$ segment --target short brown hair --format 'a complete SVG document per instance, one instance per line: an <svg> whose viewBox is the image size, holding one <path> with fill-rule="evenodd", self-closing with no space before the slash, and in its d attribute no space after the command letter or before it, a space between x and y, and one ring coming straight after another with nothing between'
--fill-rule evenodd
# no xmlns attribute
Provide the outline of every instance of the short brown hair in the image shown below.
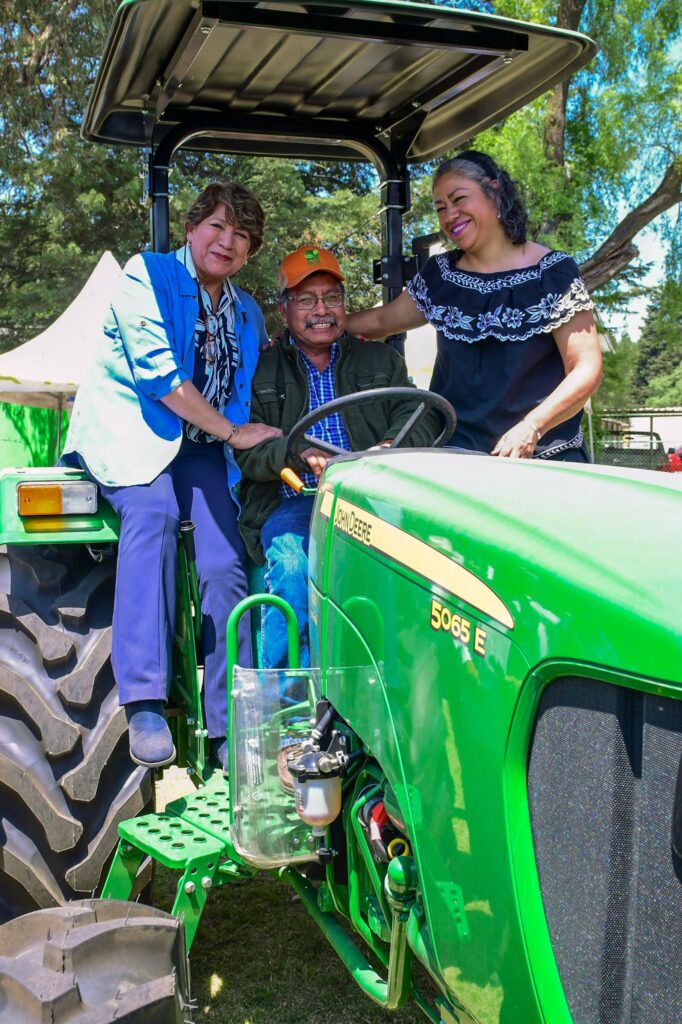
<svg viewBox="0 0 682 1024"><path fill-rule="evenodd" d="M265 216L263 209L251 191L235 182L213 183L203 190L186 213L185 228L196 227L202 221L211 216L219 205L225 205L228 222L247 230L250 236L250 246L249 255L253 255L262 246L264 238Z"/></svg>

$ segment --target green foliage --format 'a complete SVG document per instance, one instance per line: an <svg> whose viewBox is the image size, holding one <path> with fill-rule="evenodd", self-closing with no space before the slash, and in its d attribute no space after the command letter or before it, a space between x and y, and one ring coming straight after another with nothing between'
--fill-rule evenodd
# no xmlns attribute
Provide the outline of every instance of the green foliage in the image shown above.
<svg viewBox="0 0 682 1024"><path fill-rule="evenodd" d="M614 410L627 408L633 406L633 377L639 349L637 345L626 334L612 351L604 354L602 380L598 391L593 400L593 407L597 413L606 409Z"/></svg>
<svg viewBox="0 0 682 1024"><path fill-rule="evenodd" d="M212 156L204 154L184 154L180 159L172 179L173 200L171 204L172 244L181 244L184 239L184 215L197 193L211 180L236 179L254 192L266 212L266 236L263 248L240 273L236 282L253 294L264 310L269 329L274 332L281 324L278 311L279 283L279 264L285 255L305 243L314 242L333 249L342 266L351 303L358 307L379 302L380 293L371 282L371 259L380 255L380 239L378 205L374 194L357 195L349 186L330 194L323 190L309 190L296 162L240 156Z"/></svg>
<svg viewBox="0 0 682 1024"><path fill-rule="evenodd" d="M139 156L131 151L87 146L78 135L82 111L96 68L97 54L116 6L112 0L96 0L86 8L73 0L45 4L27 0L19 4L0 0L0 125L4 134L0 155L0 313L2 348L9 348L31 336L55 319L78 293L103 251L110 248L120 260L143 245L146 238L146 216L139 202Z"/></svg>
<svg viewBox="0 0 682 1024"><path fill-rule="evenodd" d="M0 127L4 135L0 156L0 349L29 338L57 316L76 295L102 252L109 248L121 262L148 243L147 213L140 203L142 156L138 151L88 145L78 136L81 118L118 0L51 0L0 0ZM472 141L498 158L525 186L531 213L531 234L582 259L594 251L627 210L650 192L673 154L682 152L681 75L672 40L679 38L681 10L678 0L624 0L615 7L609 0L586 0L579 28L597 39L600 55L573 79L568 90L564 162L547 159L544 136L548 94ZM346 269L352 305L358 306L379 300L379 292L371 283L371 259L379 255L378 181L373 169L362 163L325 164L319 161L278 161L188 153L177 162L171 179L174 245L183 239L183 213L196 193L211 180L233 176L253 188L269 214L265 246L238 279L265 306L271 328L277 324L277 268L282 255L308 240L331 245ZM414 170L412 209L405 222L406 237L436 230L430 192L430 166ZM556 0L497 0L495 13L553 24L560 6ZM630 266L599 302L620 304L638 289L642 267ZM661 228L663 244L672 248L675 238L672 217Z"/></svg>
<svg viewBox="0 0 682 1024"><path fill-rule="evenodd" d="M669 278L667 282L653 293L638 346L637 358L633 376L634 397L639 404L657 406L682 405L682 279Z"/></svg>
<svg viewBox="0 0 682 1024"><path fill-rule="evenodd" d="M647 394L646 405L658 408L671 406L676 407L682 406L682 361L667 373L660 374L651 381Z"/></svg>

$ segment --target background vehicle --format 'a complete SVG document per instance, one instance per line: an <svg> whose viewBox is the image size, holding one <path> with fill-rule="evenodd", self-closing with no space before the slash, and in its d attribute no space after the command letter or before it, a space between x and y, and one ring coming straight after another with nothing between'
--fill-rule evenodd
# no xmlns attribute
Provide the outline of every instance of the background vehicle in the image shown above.
<svg viewBox="0 0 682 1024"><path fill-rule="evenodd" d="M305 675L301 708L283 715L265 678L238 673L232 688L232 777L206 779L193 612L196 608L190 546L182 547L174 722L180 759L204 786L159 814L141 814L151 786L129 763L108 660L109 602L118 525L106 505L94 511L88 484L77 471L7 471L0 478L3 563L0 780L4 835L0 886L7 916L100 887L118 828L122 837L102 894L127 899L148 855L181 872L175 909L192 943L210 889L268 867L288 880L365 992L391 1010L413 993L431 1020L465 1024L609 1024L613 1021L676 1024L682 1015L680 976L682 808L678 770L682 753L680 564L663 539L679 516L680 488L675 478L457 456L450 452L388 453L341 457L328 465L316 505L311 551L311 600L317 670ZM487 16L400 3L298 4L143 0L118 10L83 129L92 141L150 146L149 183L153 244L168 248L168 166L178 146L278 155L372 159L381 175L383 254L379 272L386 299L396 295L415 265L402 257L401 215L409 206L409 163L433 158L533 98L594 52L585 37ZM74 1020L114 1019L117 985L137 994L128 1019L182 1020L184 986L177 925L144 924L153 940L135 944L132 968L117 960L113 990L99 966L77 994L73 978L129 916L129 907L97 904L15 920L0 933L0 993L48 1013L63 1000ZM309 737L308 760L296 760L302 816L279 786L276 763L281 733ZM432 1005L414 990L410 967L414 957L425 965L442 994ZM321 818L305 807L311 788L330 796ZM164 928L170 937L157 958L153 938ZM359 946L340 928L335 913L349 920Z"/></svg>
<svg viewBox="0 0 682 1024"><path fill-rule="evenodd" d="M595 461L600 464L641 469L660 470L666 468L668 460L662 440L658 433L646 431L628 431L617 434L608 435L597 444L595 455Z"/></svg>
<svg viewBox="0 0 682 1024"><path fill-rule="evenodd" d="M682 472L682 445L678 448L669 448L667 454L668 464L662 468L669 472Z"/></svg>

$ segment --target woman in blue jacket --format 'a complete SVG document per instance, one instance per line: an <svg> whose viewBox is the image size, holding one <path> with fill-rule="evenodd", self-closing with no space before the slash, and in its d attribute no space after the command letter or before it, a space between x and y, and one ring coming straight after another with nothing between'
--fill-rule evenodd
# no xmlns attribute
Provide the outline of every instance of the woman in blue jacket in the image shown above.
<svg viewBox="0 0 682 1024"><path fill-rule="evenodd" d="M168 692L175 613L178 523L191 519L196 524L195 541L203 618L205 712L214 762L224 768L226 755L225 630L228 614L247 591L244 549L237 530L238 506L235 489L240 477L232 449L247 449L282 432L262 424L249 424L250 388L260 348L268 340L258 304L230 280L263 243L264 213L253 194L235 183L211 184L194 203L186 216L186 244L175 253L139 253L127 263L104 324L103 335L90 375L78 392L65 446L65 461L79 462L121 518L113 625L112 662L121 702L126 707L131 758L138 763L155 767L172 762L176 753L163 711ZM249 625L244 618L240 635L240 664L250 665Z"/></svg>

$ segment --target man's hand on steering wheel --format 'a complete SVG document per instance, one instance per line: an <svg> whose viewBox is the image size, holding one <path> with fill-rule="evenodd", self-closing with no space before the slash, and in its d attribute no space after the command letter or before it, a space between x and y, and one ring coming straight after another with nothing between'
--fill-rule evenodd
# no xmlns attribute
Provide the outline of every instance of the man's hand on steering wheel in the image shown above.
<svg viewBox="0 0 682 1024"><path fill-rule="evenodd" d="M300 454L300 459L306 462L311 472L319 479L327 463L333 456L316 448L304 449ZM373 446L368 450L376 450L391 447L391 440L385 440Z"/></svg>
<svg viewBox="0 0 682 1024"><path fill-rule="evenodd" d="M350 406L378 401L415 401L415 410L391 440L383 440L373 447L399 447L432 408L442 416L443 428L439 436L432 442L433 446L440 446L446 443L454 432L456 425L456 414L451 405L442 397L432 392L408 387L388 387L367 390L336 398L303 417L294 425L287 439L286 466L307 465L316 476L320 476L327 462L336 455L346 454L346 450L306 433L314 424L334 413L344 411ZM311 447L303 448L306 443Z"/></svg>
<svg viewBox="0 0 682 1024"><path fill-rule="evenodd" d="M311 447L300 452L300 459L306 462L310 471L319 479L327 463L333 456L316 448Z"/></svg>

